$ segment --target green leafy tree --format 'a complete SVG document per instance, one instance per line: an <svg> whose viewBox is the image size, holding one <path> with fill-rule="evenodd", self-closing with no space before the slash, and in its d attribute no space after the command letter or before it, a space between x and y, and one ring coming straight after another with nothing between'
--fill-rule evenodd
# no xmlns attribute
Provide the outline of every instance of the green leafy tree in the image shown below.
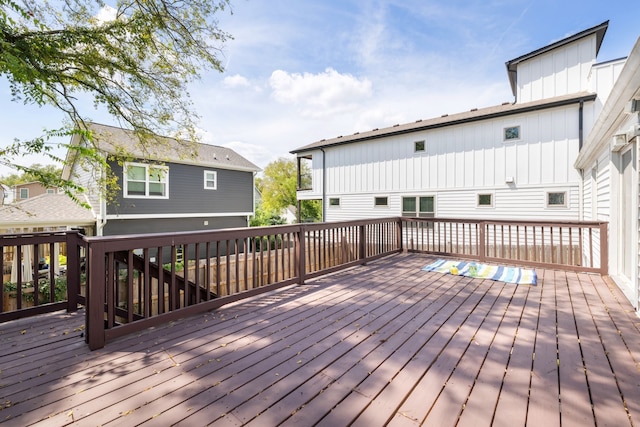
<svg viewBox="0 0 640 427"><path fill-rule="evenodd" d="M12 173L6 176L0 177L0 182L8 186L13 186L26 183L38 181L42 175L46 175L48 174L56 176L60 175L61 169L53 165L48 165L34 164L28 167L29 170L22 173Z"/></svg>
<svg viewBox="0 0 640 427"><path fill-rule="evenodd" d="M250 222L251 227L263 226L267 226L282 225L286 223L285 219L281 217L278 213L271 211L267 211L261 206L256 207L255 215L251 217Z"/></svg>
<svg viewBox="0 0 640 427"><path fill-rule="evenodd" d="M297 170L295 161L290 159L281 158L270 163L264 168L263 175L258 187L262 195L262 206L266 211L279 212L288 207L297 204L296 192L297 186L296 178L297 174Z"/></svg>
<svg viewBox="0 0 640 427"><path fill-rule="evenodd" d="M188 84L198 78L205 69L222 70L219 54L222 44L230 36L219 29L215 15L231 6L229 0L118 0L111 2L100 0L64 0L56 1L0 0L0 74L8 80L13 101L40 106L50 105L64 112L66 119L59 129L44 129L43 134L31 140L16 140L0 149L0 164L28 173L33 173L44 183L61 187L69 192L80 189L58 176L21 165L18 159L27 154L37 154L61 163L54 153L55 140L80 133L89 143L92 136L86 125L87 111L82 111L80 99L91 99L95 108L103 109L113 116L120 125L133 131L142 147L149 143L155 134L195 141L198 116L194 113L187 89ZM94 164L107 165L90 143L88 148L67 147L78 151L78 155Z"/></svg>
<svg viewBox="0 0 640 427"><path fill-rule="evenodd" d="M268 164L263 171L263 176L258 180L256 180L256 184L262 195L262 200L261 209L269 215L278 215L285 209L290 206L297 206L297 168L295 160L291 159L281 158ZM302 201L301 206L300 218L304 221L317 221L321 219L322 206L320 200L310 200L308 201Z"/></svg>

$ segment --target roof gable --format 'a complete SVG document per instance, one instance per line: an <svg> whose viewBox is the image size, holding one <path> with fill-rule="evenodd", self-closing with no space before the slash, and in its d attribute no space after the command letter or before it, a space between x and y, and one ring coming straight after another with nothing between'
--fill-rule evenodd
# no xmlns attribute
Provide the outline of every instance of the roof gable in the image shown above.
<svg viewBox="0 0 640 427"><path fill-rule="evenodd" d="M598 25L543 47L521 56L506 62L506 66L513 95L516 96L517 80L517 68L518 64L572 43L595 34L596 38L596 48L595 55L597 56L598 53L608 26L609 21L606 21Z"/></svg>

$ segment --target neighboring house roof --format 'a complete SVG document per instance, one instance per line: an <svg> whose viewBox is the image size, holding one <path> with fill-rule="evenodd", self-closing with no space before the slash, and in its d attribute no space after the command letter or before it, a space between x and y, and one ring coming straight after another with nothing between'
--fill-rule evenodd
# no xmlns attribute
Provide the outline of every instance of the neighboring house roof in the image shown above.
<svg viewBox="0 0 640 427"><path fill-rule="evenodd" d="M440 117L424 120L419 120L415 122L364 132L357 132L351 135L343 136L316 142L291 151L292 154L333 146L382 138L397 135L450 126L477 121L551 108L587 101L594 101L597 94L582 92L553 98L518 104L507 103L500 105L449 115L444 115Z"/></svg>
<svg viewBox="0 0 640 427"><path fill-rule="evenodd" d="M594 34L596 35L596 57L598 53L608 26L609 21L602 22L603 23L553 43L511 60L506 62L506 66L513 95L516 96L517 78L517 65L522 62L530 59L563 46Z"/></svg>
<svg viewBox="0 0 640 427"><path fill-rule="evenodd" d="M92 211L79 205L65 194L43 194L20 202L0 207L0 223L4 227L27 227L32 226L36 227L49 226L76 226L91 225L95 223L95 218Z"/></svg>
<svg viewBox="0 0 640 427"><path fill-rule="evenodd" d="M177 140L172 138L157 136L158 144L142 148L132 131L116 127L88 122L88 128L93 132L94 142L99 149L110 154L125 154L134 158L164 162L187 164L216 168L255 172L260 171L260 168L231 149L226 147ZM62 177L67 179L71 171L66 166ZM75 135L72 140L72 145L78 145L80 136Z"/></svg>

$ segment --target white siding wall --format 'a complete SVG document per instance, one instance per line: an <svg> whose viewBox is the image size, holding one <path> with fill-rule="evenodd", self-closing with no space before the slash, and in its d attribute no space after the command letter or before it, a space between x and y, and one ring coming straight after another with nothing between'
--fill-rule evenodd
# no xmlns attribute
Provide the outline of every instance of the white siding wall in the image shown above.
<svg viewBox="0 0 640 427"><path fill-rule="evenodd" d="M85 165L83 159L78 159L74 164L71 174L71 179L73 182L78 184L86 190L84 194L87 198L92 207L94 213L100 217L102 208L99 186L98 185L100 181L100 172L93 169L93 167L89 165Z"/></svg>
<svg viewBox="0 0 640 427"><path fill-rule="evenodd" d="M521 103L559 96L588 90L588 80L591 67L596 57L596 35L589 36L568 45L540 55L518 64L517 69L517 102Z"/></svg>
<svg viewBox="0 0 640 427"><path fill-rule="evenodd" d="M474 188L473 190L508 187L505 177L514 177L516 188L533 185L578 184L581 177L572 165L578 153L578 106L569 106L503 118L401 135L384 139L348 144L326 149L327 195L336 195L368 192L413 191ZM516 125L521 126L522 140L503 143L503 128ZM425 152L414 153L414 141L425 140ZM314 181L314 193L320 194Z"/></svg>
<svg viewBox="0 0 640 427"><path fill-rule="evenodd" d="M596 216L595 220L602 221L610 221L611 203L611 174L610 170L611 166L611 154L608 150L603 152L598 160L597 178L596 199Z"/></svg>
<svg viewBox="0 0 640 427"><path fill-rule="evenodd" d="M589 81L589 90L598 94L599 101L599 106L602 107L606 101L627 59L620 59L613 61L607 62L603 64L597 64L593 66Z"/></svg>
<svg viewBox="0 0 640 427"><path fill-rule="evenodd" d="M442 217L515 219L520 218L579 219L580 175L572 166L578 152L578 136L579 109L577 105L563 107L402 135L382 139L326 148L327 198L340 198L340 206L327 206L327 221L401 215L401 196L406 195L434 195L436 202L436 215ZM549 209L546 205L547 191L567 191L567 207ZM521 125L521 140L506 143L502 140L504 127ZM494 205L491 209L477 206L477 193L493 193ZM373 207L375 196L389 197L389 207ZM414 142L425 140L425 152L414 152ZM515 183L507 183L507 177L513 177Z"/></svg>

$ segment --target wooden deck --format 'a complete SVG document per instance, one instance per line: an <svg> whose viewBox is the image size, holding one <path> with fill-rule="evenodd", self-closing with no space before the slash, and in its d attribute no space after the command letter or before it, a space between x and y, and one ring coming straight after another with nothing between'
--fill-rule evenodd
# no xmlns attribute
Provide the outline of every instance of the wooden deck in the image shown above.
<svg viewBox="0 0 640 427"><path fill-rule="evenodd" d="M9 426L110 425L235 425L412 426L420 424L438 426L537 426L640 425L640 320L612 282L597 275L538 269L539 286L522 286L421 271L434 257L404 253L247 301L113 341L100 351L90 352L83 340L83 313L60 313L0 324L0 422Z"/></svg>

